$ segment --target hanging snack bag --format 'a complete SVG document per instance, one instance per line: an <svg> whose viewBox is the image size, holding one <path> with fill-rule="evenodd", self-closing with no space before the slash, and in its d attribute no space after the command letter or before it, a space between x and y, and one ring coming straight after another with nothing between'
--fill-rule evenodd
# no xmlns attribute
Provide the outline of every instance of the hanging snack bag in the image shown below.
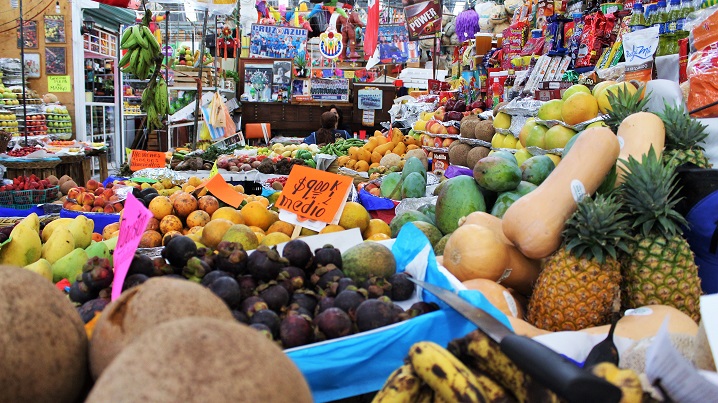
<svg viewBox="0 0 718 403"><path fill-rule="evenodd" d="M503 31L503 48L504 52L501 67L502 69L507 70L513 68L510 61L521 54L525 41L527 24L519 22L510 26Z"/></svg>
<svg viewBox="0 0 718 403"><path fill-rule="evenodd" d="M644 29L624 34L623 39L624 54L626 59L625 68L625 81L629 81L634 80L641 84L645 84L652 79L652 74L654 62L654 56L657 50L659 42L659 26Z"/></svg>

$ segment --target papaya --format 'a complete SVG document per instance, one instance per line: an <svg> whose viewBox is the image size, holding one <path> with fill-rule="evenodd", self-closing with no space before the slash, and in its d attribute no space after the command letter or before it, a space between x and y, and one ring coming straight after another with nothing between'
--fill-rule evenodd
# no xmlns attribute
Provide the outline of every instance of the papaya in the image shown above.
<svg viewBox="0 0 718 403"><path fill-rule="evenodd" d="M481 187L494 192L502 192L514 190L522 180L522 174L521 170L516 163L504 158L493 155L480 159L475 166L473 171L473 175L476 181Z"/></svg>
<svg viewBox="0 0 718 403"><path fill-rule="evenodd" d="M420 172L411 172L403 181L401 192L402 199L407 198L416 198L425 196L426 190L426 183L425 178L421 176Z"/></svg>
<svg viewBox="0 0 718 403"><path fill-rule="evenodd" d="M401 173L397 172L392 172L385 176L382 180L380 188L380 192L381 196L386 198L390 198L390 197L401 180ZM401 194L398 190L394 195L395 198L398 198Z"/></svg>
<svg viewBox="0 0 718 403"><path fill-rule="evenodd" d="M369 152L373 152L376 147L381 144L378 141L378 137L371 137L363 147L364 148Z"/></svg>
<svg viewBox="0 0 718 403"><path fill-rule="evenodd" d="M389 225L392 233L392 238L396 238L399 232L403 225L409 222L413 222L420 221L428 223L432 223L431 219L424 214L418 211L411 210L405 211L395 216L391 221Z"/></svg>
<svg viewBox="0 0 718 403"><path fill-rule="evenodd" d="M497 199L492 208L491 213L494 217L502 218L507 209L516 201L522 196L522 195L515 191L510 191L508 192L504 192L498 195Z"/></svg>
<svg viewBox="0 0 718 403"><path fill-rule="evenodd" d="M358 148L360 147L353 146L348 149L348 155L350 158L351 159L355 160L359 160L358 155L360 149Z"/></svg>
<svg viewBox="0 0 718 403"><path fill-rule="evenodd" d="M383 156L379 153L375 151L371 153L371 160L372 164L377 163L377 165L380 161L382 157Z"/></svg>
<svg viewBox="0 0 718 403"><path fill-rule="evenodd" d="M387 142L376 147L373 151L378 153L382 155L382 156L386 154L387 152L391 152L394 146L394 144L390 142Z"/></svg>
<svg viewBox="0 0 718 403"><path fill-rule="evenodd" d="M427 178L426 168L420 159L416 157L409 157L406 161L402 171L402 178L406 179L409 174L413 172L417 172L421 174L425 182Z"/></svg>
<svg viewBox="0 0 718 403"><path fill-rule="evenodd" d="M522 172L522 180L536 185L540 185L545 180L555 167L555 165L551 158L546 155L537 155L527 159L521 164L520 168Z"/></svg>
<svg viewBox="0 0 718 403"><path fill-rule="evenodd" d="M436 224L443 234L447 234L454 231L458 228L460 219L475 211L486 211L486 206L484 197L475 180L471 177L462 175L447 180L439 193L436 205Z"/></svg>
<svg viewBox="0 0 718 403"><path fill-rule="evenodd" d="M404 154L406 150L406 146L403 142L399 142L393 149L392 152L400 156Z"/></svg>

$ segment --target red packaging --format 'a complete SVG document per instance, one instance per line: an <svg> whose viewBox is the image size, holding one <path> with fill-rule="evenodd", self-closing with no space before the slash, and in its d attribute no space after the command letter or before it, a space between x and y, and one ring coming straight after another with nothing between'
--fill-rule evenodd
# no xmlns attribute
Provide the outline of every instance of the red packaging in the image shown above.
<svg viewBox="0 0 718 403"><path fill-rule="evenodd" d="M687 76L686 71L688 58L689 48L688 46L689 42L689 38L684 38L679 40L678 39L679 51L679 83L683 83L687 80Z"/></svg>
<svg viewBox="0 0 718 403"><path fill-rule="evenodd" d="M544 53L543 48L544 50L545 44L545 37L541 37L539 38L532 38L528 40L526 44L522 49L520 55L525 56L540 55Z"/></svg>
<svg viewBox="0 0 718 403"><path fill-rule="evenodd" d="M602 13L587 15L584 19L584 26L581 38L580 45L576 62L576 67L586 67L595 65L596 61L600 58L602 49L607 41L605 37L609 36L614 24L606 19Z"/></svg>
<svg viewBox="0 0 718 403"><path fill-rule="evenodd" d="M513 58L520 55L525 42L527 28L527 24L520 22L510 26L503 31L503 50L504 52L501 64L502 69L507 70L512 68L511 61Z"/></svg>

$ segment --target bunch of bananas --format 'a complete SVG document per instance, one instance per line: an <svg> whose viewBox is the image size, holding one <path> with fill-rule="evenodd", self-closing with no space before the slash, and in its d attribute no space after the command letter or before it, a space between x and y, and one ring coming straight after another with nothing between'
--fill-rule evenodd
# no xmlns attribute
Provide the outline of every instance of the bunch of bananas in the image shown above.
<svg viewBox="0 0 718 403"><path fill-rule="evenodd" d="M156 65L157 58L162 56L160 46L155 36L146 25L139 24L131 27L125 30L122 36L120 46L122 50L127 50L124 56L120 59L119 64L123 72L130 73L142 80L147 79Z"/></svg>
<svg viewBox="0 0 718 403"><path fill-rule="evenodd" d="M142 93L141 102L142 109L147 113L147 123L148 127L162 128L162 119L169 111L168 90L166 82L161 76L156 80L152 80Z"/></svg>
<svg viewBox="0 0 718 403"><path fill-rule="evenodd" d="M542 402L557 403L562 401L556 394L534 380L501 351L499 345L477 330L460 339L453 340L446 349L433 342L418 342L411 347L404 364L391 374L380 391L375 395L373 403L457 402ZM623 403L641 402L642 393L639 377L631 370L620 370L611 364L602 363L593 368L593 373L621 388L623 395Z"/></svg>

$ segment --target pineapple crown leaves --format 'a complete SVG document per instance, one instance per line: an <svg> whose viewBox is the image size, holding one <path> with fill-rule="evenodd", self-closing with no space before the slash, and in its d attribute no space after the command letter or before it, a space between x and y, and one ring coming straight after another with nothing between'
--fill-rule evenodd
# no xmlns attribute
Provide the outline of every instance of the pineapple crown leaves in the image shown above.
<svg viewBox="0 0 718 403"><path fill-rule="evenodd" d="M620 192L627 216L632 220L642 236L647 237L653 231L658 231L663 237L671 237L682 232L681 225L687 225L685 218L674 209L677 203L682 199L678 197L677 177L673 168L663 164L652 146L648 153L643 155L640 162L631 155L628 160L621 160L625 167L624 181L620 188Z"/></svg>
<svg viewBox="0 0 718 403"><path fill-rule="evenodd" d="M666 139L666 149L670 150L673 149L683 150L694 149L703 149L698 143L704 142L708 135L707 126L692 118L688 115L682 105L671 106L669 103L664 103L664 111L658 115L664 123Z"/></svg>
<svg viewBox="0 0 718 403"><path fill-rule="evenodd" d="M623 120L634 113L640 112L645 110L651 94L649 93L641 98L644 91L644 86L640 86L633 94L625 85L619 85L616 92L610 91L607 92L607 99L611 109L607 117L604 121L611 129L615 133L617 133L618 128Z"/></svg>
<svg viewBox="0 0 718 403"><path fill-rule="evenodd" d="M614 196L602 195L598 194L593 198L586 196L577 204L577 209L567 222L563 234L566 250L579 258L584 257L590 260L594 259L601 264L605 263L608 258L617 259L618 251L628 252L627 241L631 239L628 233L629 226L625 213L621 213L622 205Z"/></svg>

